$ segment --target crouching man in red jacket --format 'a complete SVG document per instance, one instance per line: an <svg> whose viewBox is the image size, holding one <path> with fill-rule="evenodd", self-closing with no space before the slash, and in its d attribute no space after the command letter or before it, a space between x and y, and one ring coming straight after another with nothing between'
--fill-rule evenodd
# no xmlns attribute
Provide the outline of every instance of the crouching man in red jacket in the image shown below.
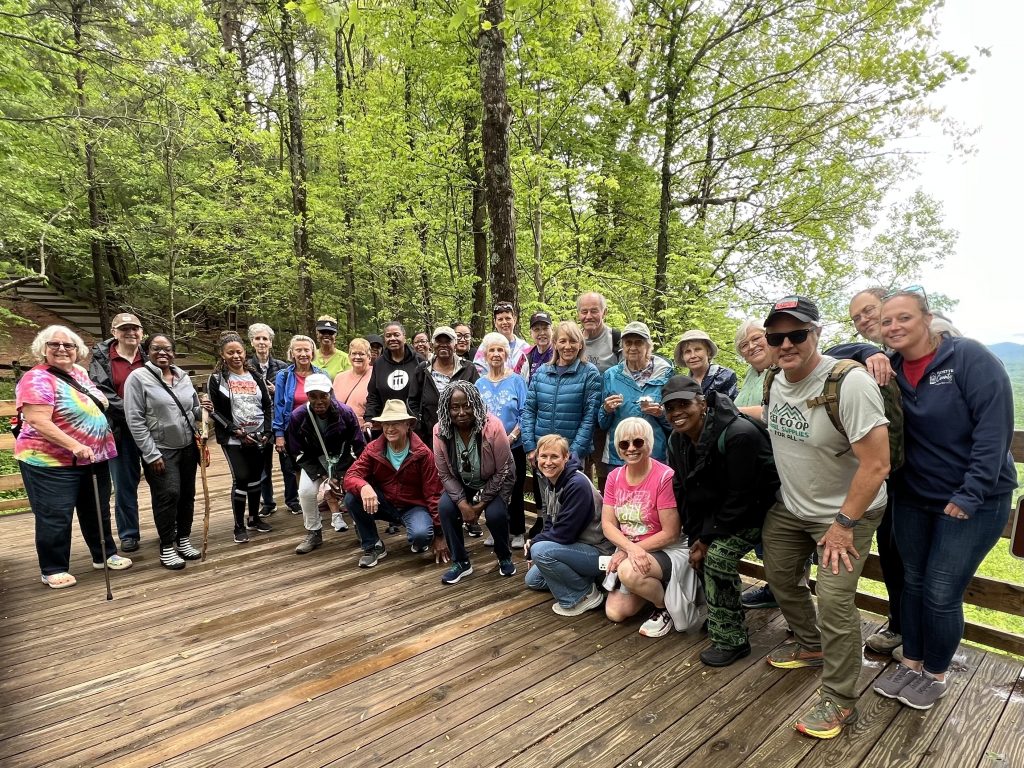
<svg viewBox="0 0 1024 768"><path fill-rule="evenodd" d="M413 554L425 553L432 545L436 563L447 563L450 559L448 547L443 535L438 510L438 503L442 489L431 450L412 430L416 422L402 400L388 400L380 415L373 418L374 426L383 430L383 435L372 441L346 473L343 486L346 492L344 503L355 521L363 552L358 564L364 568L372 568L388 553L377 532L376 520L404 525Z"/></svg>

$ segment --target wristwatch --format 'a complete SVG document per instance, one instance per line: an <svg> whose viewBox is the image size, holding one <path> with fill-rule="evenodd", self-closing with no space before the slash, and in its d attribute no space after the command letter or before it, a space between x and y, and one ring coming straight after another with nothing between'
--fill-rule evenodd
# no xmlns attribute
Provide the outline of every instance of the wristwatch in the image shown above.
<svg viewBox="0 0 1024 768"><path fill-rule="evenodd" d="M858 525L861 519L853 519L849 517L841 512L838 512L835 518L835 522L844 528L851 529Z"/></svg>

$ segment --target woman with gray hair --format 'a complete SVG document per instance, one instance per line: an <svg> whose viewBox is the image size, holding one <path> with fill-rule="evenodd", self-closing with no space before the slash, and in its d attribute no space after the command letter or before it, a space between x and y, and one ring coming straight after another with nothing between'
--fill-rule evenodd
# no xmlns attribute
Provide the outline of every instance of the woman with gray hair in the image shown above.
<svg viewBox="0 0 1024 768"><path fill-rule="evenodd" d="M762 408L764 381L766 372L771 366L774 360L774 355L765 338L765 328L758 320L748 319L742 323L737 330L735 338L735 350L750 365L737 395L732 399L741 412L758 419L762 417Z"/></svg>
<svg viewBox="0 0 1024 768"><path fill-rule="evenodd" d="M110 477L107 461L117 454L105 412L107 401L80 364L89 353L81 338L67 327L54 324L40 331L30 347L38 363L21 377L16 388L16 405L19 415L13 456L18 462L35 521L35 541L42 582L55 590L75 585L76 579L70 573L71 519L77 509L80 528L91 553L93 568L117 570L131 568L132 561L117 554L110 526Z"/></svg>
<svg viewBox="0 0 1024 768"><path fill-rule="evenodd" d="M733 399L737 396L737 375L731 368L712 363L719 351L717 345L705 331L694 329L683 334L674 351L674 362L680 369L686 368L690 376L700 384L705 397L713 390Z"/></svg>

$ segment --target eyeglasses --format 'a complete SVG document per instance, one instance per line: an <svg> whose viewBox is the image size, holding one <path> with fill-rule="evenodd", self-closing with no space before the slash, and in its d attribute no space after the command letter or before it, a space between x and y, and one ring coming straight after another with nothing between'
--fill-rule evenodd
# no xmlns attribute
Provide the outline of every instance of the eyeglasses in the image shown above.
<svg viewBox="0 0 1024 768"><path fill-rule="evenodd" d="M620 452L626 452L631 446L635 449L641 449L647 444L644 438L634 438L631 440L625 440L617 442L617 447Z"/></svg>
<svg viewBox="0 0 1024 768"><path fill-rule="evenodd" d="M168 346L153 346L149 348L151 353L162 353L173 354L174 351L172 347Z"/></svg>
<svg viewBox="0 0 1024 768"><path fill-rule="evenodd" d="M765 335L762 333L758 333L740 343L738 348L741 353L745 353L753 345L765 340Z"/></svg>
<svg viewBox="0 0 1024 768"><path fill-rule="evenodd" d="M459 340L470 340L471 338L471 333L457 333L455 337Z"/></svg>
<svg viewBox="0 0 1024 768"><path fill-rule="evenodd" d="M470 461L469 452L468 448L461 451L460 457L461 459L461 471L468 474L472 472L472 465Z"/></svg>
<svg viewBox="0 0 1024 768"><path fill-rule="evenodd" d="M767 333L765 338L769 346L776 347L781 347L787 337L795 346L806 341L812 329L799 329L787 332Z"/></svg>
<svg viewBox="0 0 1024 768"><path fill-rule="evenodd" d="M66 342L48 341L46 343L46 347L51 350L56 351L62 349L69 351L73 350L77 351L77 345L73 342Z"/></svg>
<svg viewBox="0 0 1024 768"><path fill-rule="evenodd" d="M879 306L876 304L871 304L863 308L863 310L851 316L851 320L856 324L860 322L863 319L867 319L876 316Z"/></svg>

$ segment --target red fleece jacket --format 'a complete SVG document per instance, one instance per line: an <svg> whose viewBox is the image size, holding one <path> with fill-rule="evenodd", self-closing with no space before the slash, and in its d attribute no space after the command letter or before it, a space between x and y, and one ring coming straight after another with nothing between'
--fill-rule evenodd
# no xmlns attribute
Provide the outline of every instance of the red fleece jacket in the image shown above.
<svg viewBox="0 0 1024 768"><path fill-rule="evenodd" d="M386 456L387 440L382 436L369 443L345 475L343 486L345 491L358 495L366 484L372 485L381 496L400 510L415 506L425 507L430 514L436 531L440 529L438 503L442 488L436 469L433 453L415 433L410 433L410 452L397 471Z"/></svg>

